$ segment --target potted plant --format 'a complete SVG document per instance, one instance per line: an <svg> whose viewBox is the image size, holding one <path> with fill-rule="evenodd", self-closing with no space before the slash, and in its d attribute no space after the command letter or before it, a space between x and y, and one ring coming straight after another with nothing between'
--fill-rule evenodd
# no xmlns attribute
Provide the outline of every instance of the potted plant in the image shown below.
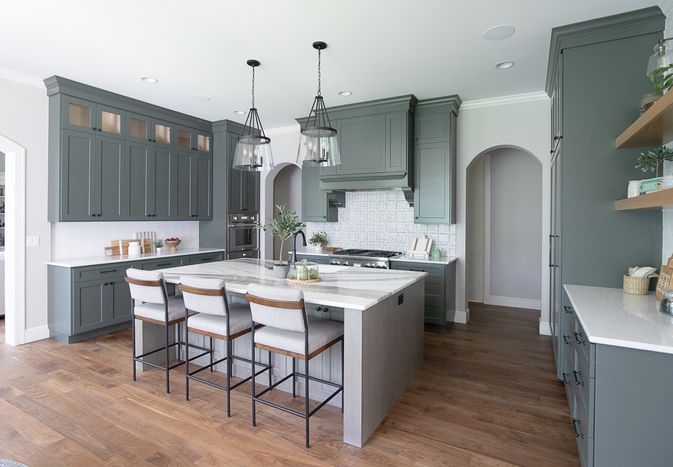
<svg viewBox="0 0 673 467"><path fill-rule="evenodd" d="M163 241L159 239L154 242L154 246L157 254L159 255L162 254L164 243Z"/></svg>
<svg viewBox="0 0 673 467"><path fill-rule="evenodd" d="M275 218L270 219L264 224L257 223L257 228L264 230L270 230L273 237L279 240L280 244L278 262L273 264L274 271L277 277L282 278L287 277L289 267L289 263L283 260L283 252L284 242L289 239L299 230L304 226L295 212L288 210L285 205L277 205L276 207L278 214Z"/></svg>
<svg viewBox="0 0 673 467"><path fill-rule="evenodd" d="M319 232L315 232L310 238L308 242L314 250L321 251L329 243L327 235L323 230Z"/></svg>

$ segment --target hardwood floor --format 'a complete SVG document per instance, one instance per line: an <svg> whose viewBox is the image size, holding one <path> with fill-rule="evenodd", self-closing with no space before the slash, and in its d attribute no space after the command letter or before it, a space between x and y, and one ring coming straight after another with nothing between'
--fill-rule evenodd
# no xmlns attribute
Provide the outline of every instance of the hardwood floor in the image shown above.
<svg viewBox="0 0 673 467"><path fill-rule="evenodd" d="M225 396L203 385L193 385L191 402L184 400L184 379L179 368L172 372L172 394L164 394L163 373L155 370L140 374L138 382L131 382L130 331L122 331L80 344L67 345L47 340L19 347L0 345L0 458L11 458L33 466L84 465L264 465L273 464L312 465L531 465L579 465L575 441L562 385L555 380L550 337L537 335L538 314L530 311L473 305L470 325L450 325L446 332L426 331L426 363L363 450L343 444L340 409L325 407L311 419L312 448L303 448L303 420L259 405L256 429L250 426L249 384L232 393L232 418L226 418ZM0 333L4 334L4 321L0 320Z"/></svg>

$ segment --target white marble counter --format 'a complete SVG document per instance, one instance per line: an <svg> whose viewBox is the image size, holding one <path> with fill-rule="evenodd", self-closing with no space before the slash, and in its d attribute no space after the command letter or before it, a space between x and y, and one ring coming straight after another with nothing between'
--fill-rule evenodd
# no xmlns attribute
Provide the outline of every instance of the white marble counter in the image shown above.
<svg viewBox="0 0 673 467"><path fill-rule="evenodd" d="M102 256L82 258L72 258L48 261L44 264L55 266L66 267L70 268L75 267L89 266L125 262L139 261L157 258L165 258L170 257L191 255L203 253L220 252L226 251L224 249L208 248L188 248L182 249L178 248L176 252L163 251L161 255L154 253L148 253L138 256L131 257L127 255L113 256Z"/></svg>
<svg viewBox="0 0 673 467"><path fill-rule="evenodd" d="M232 260L161 269L167 282L179 283L179 277L185 275L212 276L224 279L228 291L242 294L246 292L248 283L255 283L286 287L300 287L303 291L307 303L359 310L364 310L384 300L427 276L427 273L408 271L386 270L327 265L319 265L320 283L297 286L288 284L286 279L277 279L271 269L272 261L249 259Z"/></svg>
<svg viewBox="0 0 673 467"><path fill-rule="evenodd" d="M662 313L658 310L654 293L646 295L633 295L624 293L622 289L593 287L572 285L564 285L565 289L575 312L590 342L597 344L601 344L673 354L673 316Z"/></svg>
<svg viewBox="0 0 673 467"><path fill-rule="evenodd" d="M442 256L438 259L427 258L423 257L419 257L411 256L406 254L401 256L389 259L392 262L414 262L432 264L450 264L458 259L457 257L453 256Z"/></svg>

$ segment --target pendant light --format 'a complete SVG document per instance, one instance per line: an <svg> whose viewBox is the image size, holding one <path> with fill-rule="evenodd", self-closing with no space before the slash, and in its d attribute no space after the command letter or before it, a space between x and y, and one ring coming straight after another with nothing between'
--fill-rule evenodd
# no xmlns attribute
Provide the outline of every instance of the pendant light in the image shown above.
<svg viewBox="0 0 673 467"><path fill-rule="evenodd" d="M307 119L302 126L296 164L300 165L304 162L323 167L340 165L340 155L337 138L337 130L332 127L321 93L321 51L328 47L325 42L318 41L313 43L313 48L318 51L318 86L317 93Z"/></svg>
<svg viewBox="0 0 673 467"><path fill-rule="evenodd" d="M264 130L255 105L255 68L261 65L259 61L252 59L246 62L252 69L252 104L245 121L243 130L237 144L234 157L233 168L246 171L254 171L271 170L274 166L270 142L272 140L264 134Z"/></svg>

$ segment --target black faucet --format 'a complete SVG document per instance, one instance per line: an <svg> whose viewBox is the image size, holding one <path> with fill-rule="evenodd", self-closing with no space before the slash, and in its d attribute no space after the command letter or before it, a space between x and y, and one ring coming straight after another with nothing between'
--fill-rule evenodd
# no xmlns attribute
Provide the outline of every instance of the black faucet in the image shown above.
<svg viewBox="0 0 673 467"><path fill-rule="evenodd" d="M296 248L297 236L300 234L303 240L303 246L307 246L306 238L304 232L301 230L299 230L293 234L293 263L296 263L297 256L296 255Z"/></svg>

